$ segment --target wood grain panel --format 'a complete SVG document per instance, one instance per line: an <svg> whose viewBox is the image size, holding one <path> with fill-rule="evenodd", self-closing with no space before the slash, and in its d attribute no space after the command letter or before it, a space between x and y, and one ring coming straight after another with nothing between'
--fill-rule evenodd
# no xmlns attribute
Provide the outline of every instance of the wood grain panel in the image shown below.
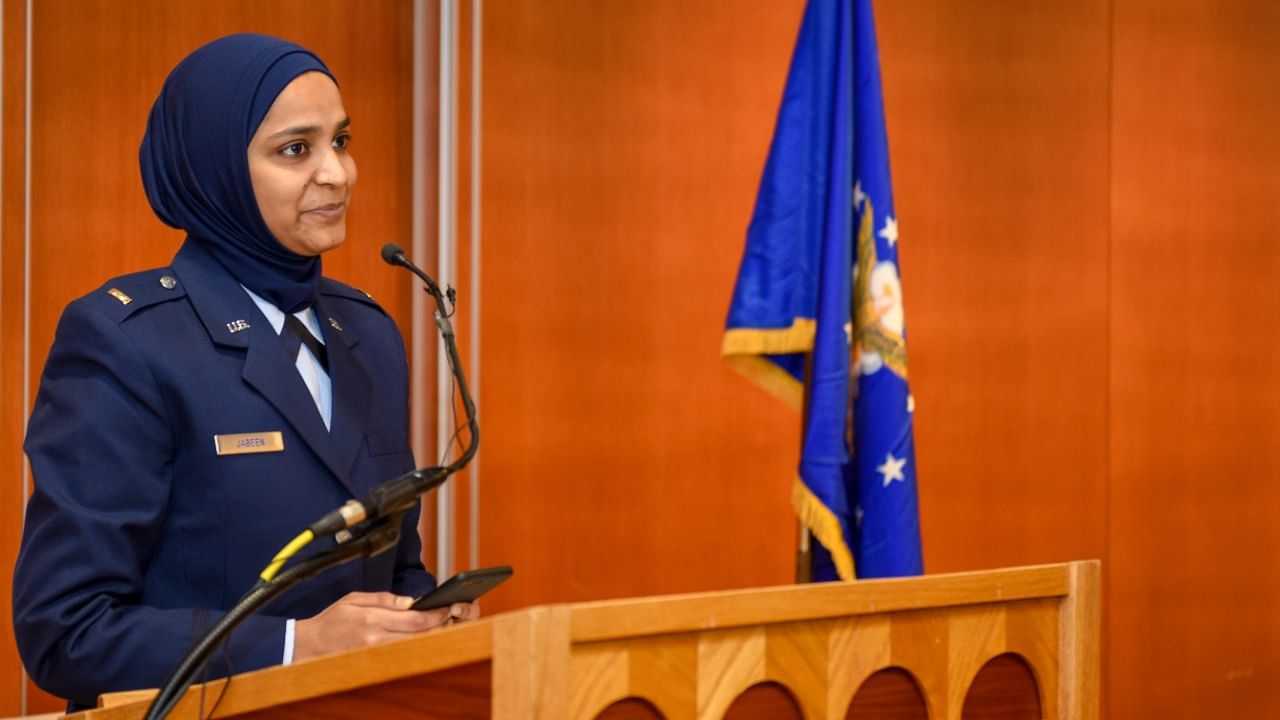
<svg viewBox="0 0 1280 720"><path fill-rule="evenodd" d="M411 154L407 152L409 118L404 102L411 88L410 3L386 1L361 5L361 23L332 23L347 12L348 4L336 0L312 1L173 3L156 0L122 4L105 0L40 0L33 11L32 112L32 175L31 342L33 367L42 367L57 316L69 300L90 290L112 275L167 263L181 241L181 234L161 224L151 213L138 178L137 151L149 109L170 68L199 44L230 32L253 31L279 34L313 49L331 66L343 87L344 102L353 119L354 152L361 170L345 246L325 257L326 272L365 287L404 323L407 319L409 281L382 264L377 254L383 242L405 238L411 211L409 188ZM68 261L93 272L68 272Z"/></svg>
<svg viewBox="0 0 1280 720"><path fill-rule="evenodd" d="M6 0L0 8L3 52L0 94L0 124L5 142L0 148L0 528L0 625L0 713L17 715L22 711L22 672L13 634L11 604L13 559L17 554L24 507L22 439L27 406L23 394L24 263L25 251L23 240L25 219L24 195L25 141L25 3L18 0Z"/></svg>
<svg viewBox="0 0 1280 720"><path fill-rule="evenodd" d="M299 717L313 704L326 717L337 703L361 697L376 685L391 693L385 711L397 716L412 711L401 700L417 680L446 677L468 666L478 671L457 676L457 691L476 701L486 683L485 658L493 657L488 676L494 718L591 718L613 706L619 714L649 708L672 720L723 717L730 707L756 717L780 711L775 699L804 717L845 717L855 690L874 672L896 666L913 679L907 693L864 683L875 691L851 705L894 717L925 704L938 717L957 718L961 704L947 700L952 688L968 688L986 653L993 657L1012 651L1015 642L1043 650L1025 658L1037 676L1063 675L1058 687L1072 687L1076 675L1095 682L1098 665L1075 666L1068 657L1074 643L1096 643L1096 634L1077 639L1068 632L1067 615L1075 611L1069 601L1079 599L1096 614L1096 585L1073 585L1068 596L1048 588L1026 599L1003 600L999 596L1028 578L1052 573L1062 579L1097 569L1097 562L976 574L991 600L974 604L968 591L975 574L804 586L758 591L734 590L636 600L545 606L499 615L386 644L237 676L227 689L220 715L230 717L284 706ZM607 640L585 636L576 628L581 618L601 615L601 609L625 611L638 620ZM83 714L85 719L124 720L141 717L147 701L133 697L133 702ZM810 614L797 618L782 617L771 595L787 594ZM174 717L195 717L196 697L187 695ZM1064 712L1062 717L1097 720L1097 706ZM1052 637L1063 631L1063 650L1026 639ZM1058 707L1070 707L1066 691L1053 698ZM775 685L761 701L751 689ZM206 690L218 693L220 680ZM813 611L823 599L827 610ZM433 706L432 715L448 713ZM454 707L446 698L438 706Z"/></svg>
<svg viewBox="0 0 1280 720"><path fill-rule="evenodd" d="M892 648L889 617L868 617L834 623L829 637L828 692L827 717L836 718L846 716L854 706L860 707L867 699L855 700L868 680L890 664ZM922 693L916 687L915 692L924 704ZM910 682L915 688L915 680Z"/></svg>
<svg viewBox="0 0 1280 720"><path fill-rule="evenodd" d="M447 718L451 720L487 720L491 718L491 687L489 662L484 662L452 668L428 675L365 687L325 698L323 702L309 702L274 707L267 710L239 715L244 720L349 720L353 718L372 717L388 720L419 720L424 717Z"/></svg>
<svg viewBox="0 0 1280 720"><path fill-rule="evenodd" d="M360 4L358 22L341 22L355 11L339 0L292 0L171 3L159 0L120 3L107 0L37 0L32 4L31 117L31 222L29 360L32 371L32 397L23 398L9 369L22 358L20 330L4 334L4 458L20 458L15 439L33 396L59 313L68 301L96 287L112 275L166 264L177 249L181 234L162 225L150 212L141 188L136 157L148 110L170 68L189 51L215 37L238 31L266 32L295 40L322 56L338 76L353 127L360 178L351 215L347 245L325 258L326 273L370 291L408 330L409 279L382 265L377 252L384 241L407 242L411 213L410 93L412 68L411 1L382 0ZM5 145L3 278L6 324L21 316L21 282L14 282L14 263L21 264L21 226L22 179L9 144ZM5 126L7 142L21 148L21 61L22 42L8 42L26 31L19 3L5 3ZM30 709L57 709L63 703L37 694ZM14 658L12 637L2 637L5 657ZM0 667L16 683L16 663ZM5 491L19 493L18 472ZM4 539L16 545L16 534Z"/></svg>
<svg viewBox="0 0 1280 720"><path fill-rule="evenodd" d="M622 701L628 698L641 699L662 715L673 720L696 717L698 646L695 635L682 633L627 641L584 644L575 648L570 661L569 701L570 717L579 718L614 716L631 705Z"/></svg>
<svg viewBox="0 0 1280 720"><path fill-rule="evenodd" d="M519 572L486 606L492 611L534 603L771 584L791 581L795 526L788 493L794 474L798 417L730 371L718 357L723 324L803 2L677 2L561 0L514 0L485 4L482 312L483 444L480 564L511 563Z"/></svg>
<svg viewBox="0 0 1280 720"><path fill-rule="evenodd" d="M1280 86L1270 80L1280 75L1280 6L1264 0L1162 2L1131 0L1116 3L1114 83L1112 314L1113 421L1110 602L1107 614L1111 715L1115 717L1176 717L1195 707L1219 717L1280 716L1280 577L1275 572L1280 554L1280 318L1280 202Z"/></svg>
<svg viewBox="0 0 1280 720"><path fill-rule="evenodd" d="M971 3L908 0L876 3L886 110L899 225L915 414L925 566L931 572L1105 556L1107 444L1107 290L1109 1L1026 3L1011 0Z"/></svg>

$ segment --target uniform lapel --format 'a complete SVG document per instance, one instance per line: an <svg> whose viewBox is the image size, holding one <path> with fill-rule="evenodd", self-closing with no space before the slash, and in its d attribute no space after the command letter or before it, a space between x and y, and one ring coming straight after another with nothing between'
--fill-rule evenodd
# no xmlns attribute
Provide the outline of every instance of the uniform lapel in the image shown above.
<svg viewBox="0 0 1280 720"><path fill-rule="evenodd" d="M348 475L349 465L343 463L335 445L336 436L326 429L313 399L297 371L293 359L287 357L282 343L264 317L252 327L243 374L243 379L271 403L326 466L348 489L354 496L359 494L349 481Z"/></svg>
<svg viewBox="0 0 1280 720"><path fill-rule="evenodd" d="M372 376L353 350L359 341L357 329L338 315L322 293L314 308L323 333L329 358L329 370L332 389L331 444L334 461L346 473L350 472L364 439L371 410L372 388Z"/></svg>
<svg viewBox="0 0 1280 720"><path fill-rule="evenodd" d="M324 333L329 351L333 398L332 432L326 429L314 401L297 371L293 359L286 356L283 343L240 285L194 242L188 240L175 258L173 268L213 342L222 346L243 349L246 353L242 378L275 408L309 448L354 497L363 493L351 483L349 475L363 436L369 393L369 379L346 344L331 339L335 333ZM322 324L328 323L328 316L316 306Z"/></svg>

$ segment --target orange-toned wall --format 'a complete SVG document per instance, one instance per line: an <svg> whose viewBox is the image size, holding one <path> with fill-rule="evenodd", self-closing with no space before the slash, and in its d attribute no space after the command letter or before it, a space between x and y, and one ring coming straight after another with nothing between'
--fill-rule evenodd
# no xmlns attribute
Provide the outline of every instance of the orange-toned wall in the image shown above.
<svg viewBox="0 0 1280 720"><path fill-rule="evenodd" d="M30 226L29 279L24 277L23 70L27 55L24 2L5 1L4 50L3 242L0 257L1 324L0 361L3 365L3 416L0 420L4 495L2 531L4 616L0 650L0 715L20 711L20 671L8 613L9 586L21 519L22 483L21 430L59 314L68 301L93 289L113 275L169 262L182 235L162 225L149 211L138 177L137 151L150 105L170 68L197 45L229 32L252 31L280 34L312 48L328 62L343 85L344 102L351 116L360 176L347 245L325 258L325 272L368 290L408 328L410 285L379 261L378 250L385 241L408 242L411 213L410 97L412 90L412 2L361 2L357 19L350 3L328 0L179 3L157 0L122 3L111 0L35 0L30 21ZM63 704L32 689L29 710L58 709ZM24 351L30 364L30 394L22 397L22 363Z"/></svg>
<svg viewBox="0 0 1280 720"><path fill-rule="evenodd" d="M1273 618L1280 591L1269 570L1280 561L1280 372L1277 220L1280 183L1280 93L1274 83L1280 16L1266 0L1092 0L1048 3L897 0L877 6L908 320L926 567L931 572L1101 556L1105 574L1104 694L1110 718L1273 716L1280 708L1280 641ZM461 257L462 276L478 260L481 286L460 283L467 356L478 351L483 444L478 471L480 563L512 562L518 575L485 603L488 612L540 602L789 582L795 533L788 500L799 419L727 369L718 358L719 336L803 1L488 0L484 5L481 255ZM362 190L352 233L374 247L407 227L405 107L409 2L364 2L356 23L349 4L306 2L175 4L36 0L33 25L30 361L37 375L60 306L110 273L165 260L173 240L146 212L131 163L143 112L166 68L200 39L243 27L286 33L312 45L336 66L359 129ZM8 581L19 513L23 291L21 126L24 2L5 1L0 270L0 454L5 496L0 541ZM371 289L405 319L409 292L366 255L346 250L327 267ZM17 711L18 664L8 633L0 650L0 713ZM104 219L130 232L114 245L95 243ZM70 253L85 259L70 270L55 259ZM465 335L478 309L479 338ZM88 126L73 142L57 134Z"/></svg>
<svg viewBox="0 0 1280 720"><path fill-rule="evenodd" d="M788 505L800 429L796 416L728 370L718 356L724 318L799 16L799 3L559 2L551 6L534 1L485 4L484 35L480 372L483 440L480 479L480 564L512 563L518 576L491 599L492 607L790 582L797 531Z"/></svg>
<svg viewBox="0 0 1280 720"><path fill-rule="evenodd" d="M1099 0L1043 3L894 0L877 6L909 332L926 568L934 572L1100 556L1105 571L1104 694L1112 717L1269 716L1280 711L1280 643L1273 616L1280 592L1271 570L1280 560L1280 371L1276 193L1280 186L1280 94L1274 82L1280 13L1263 0ZM494 605L788 581L793 543L785 494L794 460L797 418L719 364L717 341L802 3L511 1L485 3L481 364L486 442L481 473L481 562L512 561L521 573Z"/></svg>

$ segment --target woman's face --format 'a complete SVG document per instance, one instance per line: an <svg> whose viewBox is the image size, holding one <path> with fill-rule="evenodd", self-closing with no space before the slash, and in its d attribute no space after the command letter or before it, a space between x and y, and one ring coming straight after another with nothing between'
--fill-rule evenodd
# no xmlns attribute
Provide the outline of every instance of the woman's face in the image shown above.
<svg viewBox="0 0 1280 720"><path fill-rule="evenodd" d="M269 230L284 247L299 255L315 256L340 246L345 238L347 209L357 175L354 161L348 151L350 122L337 87L327 75L319 72L308 72L296 78L278 95L249 144L248 163L253 188L261 214Z"/></svg>

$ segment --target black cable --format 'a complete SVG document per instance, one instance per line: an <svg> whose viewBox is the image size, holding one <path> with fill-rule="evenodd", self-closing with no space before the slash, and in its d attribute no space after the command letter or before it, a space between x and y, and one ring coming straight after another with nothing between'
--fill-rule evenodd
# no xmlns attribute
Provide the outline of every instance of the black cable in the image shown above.
<svg viewBox="0 0 1280 720"><path fill-rule="evenodd" d="M429 287L423 289L435 298L438 310L435 317L445 344L446 357L458 387L470 432L470 443L459 459L452 464L445 467L447 474L453 474L465 466L477 452L480 438L476 416L476 409L464 375L452 327L445 312L445 301L437 287L433 293Z"/></svg>
<svg viewBox="0 0 1280 720"><path fill-rule="evenodd" d="M270 583L259 582L200 639L172 672L148 709L145 720L158 720L167 716L181 699L209 657L229 632L262 607L300 582L331 568L362 556L373 556L394 546L399 540L401 514L379 521L365 530L364 534L330 550L302 561L297 565L282 572Z"/></svg>

